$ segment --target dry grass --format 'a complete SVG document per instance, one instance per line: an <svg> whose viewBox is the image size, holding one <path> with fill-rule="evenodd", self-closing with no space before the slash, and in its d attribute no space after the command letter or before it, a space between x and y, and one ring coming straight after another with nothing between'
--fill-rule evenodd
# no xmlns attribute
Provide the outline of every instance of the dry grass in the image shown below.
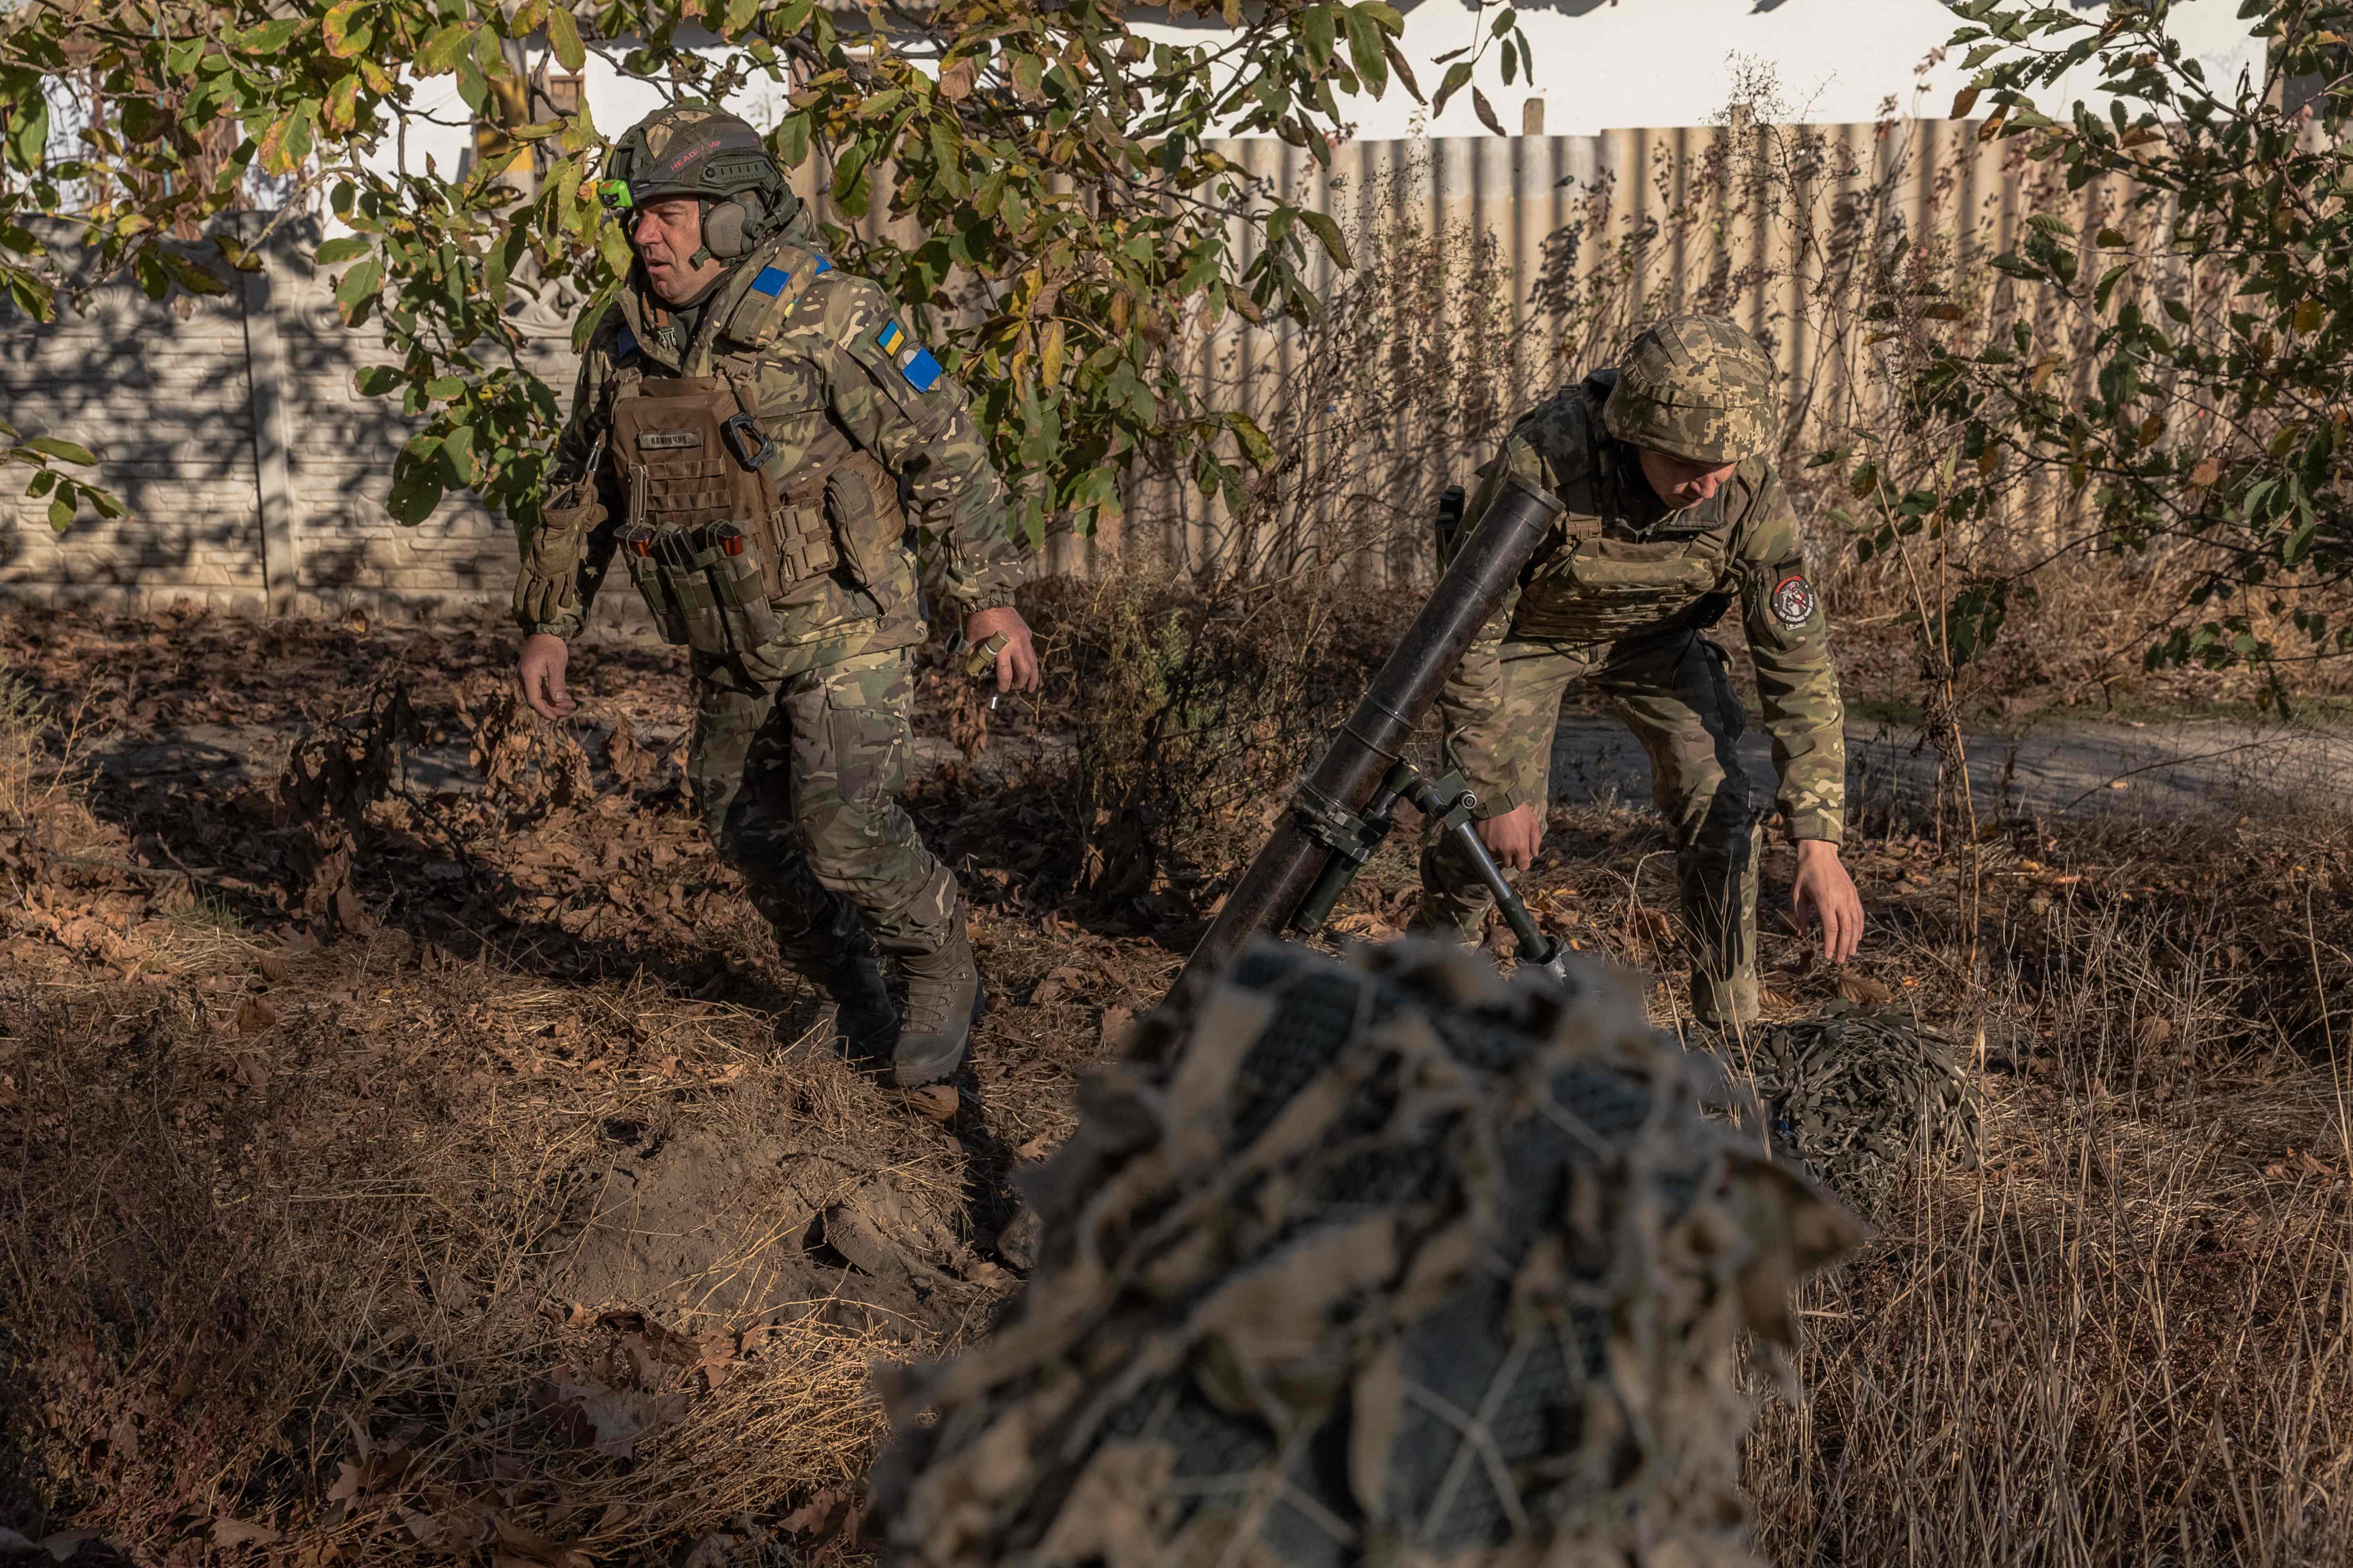
<svg viewBox="0 0 2353 1568"><path fill-rule="evenodd" d="M867 1385L871 1362L950 1346L986 1319L1007 1279L961 1239L965 1155L955 1139L814 1046L778 1046L767 1010L694 1000L644 976L553 984L487 942L469 960L397 928L329 942L267 934L179 877L137 871L129 836L68 793L0 826L15 900L0 985L0 1270L8 1305L0 1336L0 1520L31 1538L70 1524L144 1556L182 1560L263 1544L303 1563L495 1552L514 1562L639 1561L734 1525L747 1538L834 1525L883 1423Z"/></svg>
<svg viewBox="0 0 2353 1568"><path fill-rule="evenodd" d="M1984 991L1955 1004L1981 1020L1987 1147L1982 1169L1920 1179L1882 1219L1888 1233L1871 1259L1815 1296L1803 1371L1808 1404L1771 1412L1749 1456L1765 1542L1783 1563L2328 1563L2353 1558L2353 1212L2347 1200L2353 1152L2342 1030L2314 985L2341 960L2345 843L2277 834L2200 834L2185 843L2076 842L2073 883L2003 914ZM1931 971L1951 952L1922 941L1897 958ZM2172 873L2239 869L2203 889Z"/></svg>
<svg viewBox="0 0 2353 1568"><path fill-rule="evenodd" d="M1071 712L1010 705L983 760L934 772L913 795L927 833L961 868L996 998L955 1122L943 1126L770 1028L801 1003L675 794L675 756L650 747L633 783L601 761L576 800L387 799L368 810L353 888L366 930L305 946L280 897L302 863L261 790L109 784L0 822L0 1523L31 1535L76 1526L157 1561L256 1561L248 1525L289 1564L491 1553L521 1563L645 1562L722 1536L765 1562L845 1549L837 1529L880 1426L865 1368L979 1332L1008 1281L987 1259L1009 1171L1068 1132L1076 1077L1164 988L1253 824L1237 782L1285 778L1308 726L1281 726L1229 778L1214 832L1142 835L1124 880L1089 862L1130 810L1161 811L1223 732L1155 754L1124 747L1109 706L1079 741ZM1872 837L1849 852L1875 924L1861 972L1981 1047L1970 1067L1986 1104L1986 1165L1918 1179L1897 1195L1871 1255L1809 1298L1802 1410L1768 1402L1747 1465L1763 1546L1783 1563L2341 1563L2349 1554L2348 1021L2353 845L2335 824L2124 831L2004 825L1980 846L1985 885L1972 968L1966 856L1928 838ZM1647 812L1561 810L1530 892L1545 920L1589 949L1667 969L1672 889L1662 833ZM67 621L9 629L28 679L128 724L142 630ZM1356 620L1270 607L1245 674L1316 713L1366 657ZM460 673L495 650L319 633L297 668L408 666L427 734L459 733ZM1073 591L1044 617L1074 664L1153 626L1217 619L1163 588ZM600 718L677 713L676 668L616 652L583 656L579 685ZM1338 925L1376 939L1407 922L1418 895L1404 846L1377 857ZM1800 1014L1840 984L1778 934L1765 941L1771 1008ZM195 704L219 675L195 658L184 676L142 675L138 704ZM1160 704L1171 722L1255 716L1253 686L1228 705ZM1071 759L1083 745L1145 783L1124 797ZM974 717L933 674L923 726ZM1167 665L1162 693L1223 675Z"/></svg>

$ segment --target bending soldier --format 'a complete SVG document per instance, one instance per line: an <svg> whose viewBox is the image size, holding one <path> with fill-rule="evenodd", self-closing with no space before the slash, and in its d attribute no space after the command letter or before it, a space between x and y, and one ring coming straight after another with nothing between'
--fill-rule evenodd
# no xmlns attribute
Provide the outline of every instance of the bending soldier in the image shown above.
<svg viewBox="0 0 2353 1568"><path fill-rule="evenodd" d="M1562 521L1451 677L1440 700L1449 758L1480 799L1479 837L1507 868L1531 866L1544 833L1551 750L1562 699L1570 683L1588 679L1610 698L1650 756L1656 802L1671 829L1691 957L1691 1002L1697 1019L1720 1027L1752 1022L1757 1014L1755 922L1761 814L1736 750L1745 718L1724 651L1700 635L1736 603L1741 608L1780 785L1778 805L1798 853L1792 901L1799 921L1820 920L1825 955L1841 962L1854 951L1863 927L1861 903L1837 853L1843 824L1843 717L1821 605L1806 574L1793 514L1765 453L1771 428L1772 366L1753 337L1722 319L1682 315L1638 336L1621 367L1597 372L1527 413L1510 434L1463 522L1465 531L1480 517L1503 468L1548 488L1567 505ZM1424 854L1422 923L1474 940L1492 900L1442 841Z"/></svg>
<svg viewBox="0 0 2353 1568"><path fill-rule="evenodd" d="M1039 671L1029 630L1011 601L1029 563L1007 535L1004 492L957 386L904 328L877 285L834 270L814 246L814 227L752 127L706 104L664 108L625 134L611 154L598 194L623 216L638 260L625 289L592 331L556 461L561 487L527 549L514 603L526 633L518 672L526 700L551 718L574 709L564 681L566 654L612 562L622 562L669 641L690 646L695 715L688 772L697 808L723 855L744 873L787 963L832 996L845 1047L910 1086L948 1076L960 1063L983 1000L959 889L899 802L911 749L911 652L927 634L903 497L926 545L925 586L975 645L1000 634L998 688L1035 688ZM878 959L888 953L903 982L903 1004L894 1006Z"/></svg>

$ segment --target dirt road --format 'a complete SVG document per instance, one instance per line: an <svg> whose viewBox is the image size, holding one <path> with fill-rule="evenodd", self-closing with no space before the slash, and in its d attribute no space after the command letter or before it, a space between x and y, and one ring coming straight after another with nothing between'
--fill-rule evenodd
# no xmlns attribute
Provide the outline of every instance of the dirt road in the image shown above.
<svg viewBox="0 0 2353 1568"><path fill-rule="evenodd" d="M2030 814L2045 818L2126 815L2145 818L2340 811L2347 779L2353 779L2353 734L2275 722L2263 725L2233 718L2136 723L2052 720L2008 736L1978 731L1964 736L1973 800L1980 821ZM1649 768L1640 748L1624 728L1605 714L1565 714L1553 750L1554 798L1577 805L1615 799L1639 803L1650 798ZM1905 812L1928 801L1936 782L1937 758L1919 742L1916 726L1851 722L1848 730L1850 797L1860 810ZM1769 800L1774 779L1769 738L1754 726L1741 739L1741 752L1762 798Z"/></svg>

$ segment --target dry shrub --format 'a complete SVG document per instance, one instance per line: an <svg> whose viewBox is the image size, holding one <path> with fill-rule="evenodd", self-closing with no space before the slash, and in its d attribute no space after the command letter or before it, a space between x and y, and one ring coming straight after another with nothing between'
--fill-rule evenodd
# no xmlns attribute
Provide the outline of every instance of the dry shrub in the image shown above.
<svg viewBox="0 0 2353 1568"><path fill-rule="evenodd" d="M1140 568L1092 582L1059 584L1040 614L1049 656L1062 676L1072 748L1071 773L1061 782L1080 845L1079 884L1096 902L1115 906L1145 897L1142 918L1188 917L1248 860L1290 800L1298 773L1358 696L1400 626L1393 598L1297 577L1274 581L1230 578L1206 584Z"/></svg>
<svg viewBox="0 0 2353 1568"><path fill-rule="evenodd" d="M2013 900L1994 928L1989 985L1961 1000L1961 1019L1981 1019L1976 1051L1987 1094L1983 1169L1920 1178L1883 1210L1887 1236L1842 1282L1815 1289L1801 1367L1808 1403L1770 1414L1748 1456L1764 1544L1782 1563L2343 1563L2353 1552L2353 1251L2347 1246L2353 1149L2344 1022L2315 980L2344 973L2344 838L2232 832L2077 840L2075 865L2012 864ZM1891 960L1917 973L1956 964L1956 945L1915 938Z"/></svg>

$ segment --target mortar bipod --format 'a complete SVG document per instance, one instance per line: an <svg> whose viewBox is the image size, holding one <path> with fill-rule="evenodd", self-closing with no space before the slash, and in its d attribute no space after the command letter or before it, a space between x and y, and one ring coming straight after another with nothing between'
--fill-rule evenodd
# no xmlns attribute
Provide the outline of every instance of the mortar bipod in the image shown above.
<svg viewBox="0 0 2353 1568"><path fill-rule="evenodd" d="M1286 926L1304 937L1319 932L1363 865L1388 837L1398 800L1409 800L1451 840L1493 896L1519 942L1519 963L1535 966L1565 983L1567 945L1544 935L1476 832L1472 817L1478 800L1459 774L1451 773L1433 782L1408 761L1394 763L1360 814L1349 811L1305 783L1293 803L1293 820L1303 832L1334 851L1324 868L1291 915Z"/></svg>

